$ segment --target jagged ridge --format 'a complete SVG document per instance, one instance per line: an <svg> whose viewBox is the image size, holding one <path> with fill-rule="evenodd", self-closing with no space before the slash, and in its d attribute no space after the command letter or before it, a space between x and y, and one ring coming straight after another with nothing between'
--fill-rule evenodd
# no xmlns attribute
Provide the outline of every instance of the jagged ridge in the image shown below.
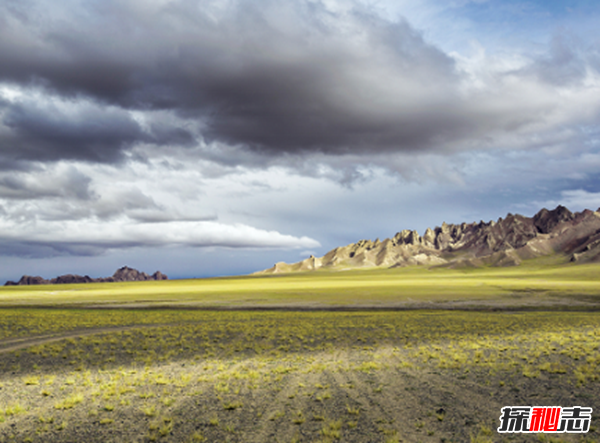
<svg viewBox="0 0 600 443"><path fill-rule="evenodd" d="M112 277L100 278L95 279L88 276L84 276L69 274L56 277L50 280L46 280L39 276L32 276L24 275L18 282L10 281L5 282L5 286L28 285L53 284L89 283L96 282L113 282L136 281L163 280L168 280L168 276L158 271L151 275L139 271L135 269L124 266L116 271Z"/></svg>
<svg viewBox="0 0 600 443"><path fill-rule="evenodd" d="M335 248L320 258L312 256L295 264L277 263L271 268L258 273L274 273L316 270L320 268L393 267L416 265L445 266L457 267L490 265L497 266L512 266L520 264L522 260L557 253L563 254L571 260L579 262L600 261L600 213L588 210L574 214L562 205L553 210L543 209L533 217L509 214L505 218L483 223L444 224L434 229L428 228L422 237L416 231L402 230L393 237L383 240L364 240L342 247Z"/></svg>

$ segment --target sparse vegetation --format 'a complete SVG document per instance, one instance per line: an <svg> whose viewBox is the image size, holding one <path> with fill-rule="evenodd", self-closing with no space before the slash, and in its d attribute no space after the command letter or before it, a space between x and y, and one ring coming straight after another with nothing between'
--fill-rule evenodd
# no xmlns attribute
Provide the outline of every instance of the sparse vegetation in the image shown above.
<svg viewBox="0 0 600 443"><path fill-rule="evenodd" d="M46 307L67 306L75 302L78 307L105 305L115 307L125 304L143 307L156 304L209 307L226 306L261 308L275 305L335 307L352 305L356 307L378 305L383 307L397 304L426 307L426 303L435 303L435 307L454 307L458 301L461 307L545 307L564 309L599 305L600 281L597 277L598 264L565 265L565 256L553 255L525 261L520 266L430 270L425 267L332 271L323 270L316 272L277 275L249 276L188 280L70 285L11 286L0 288L0 307ZM0 339L37 334L62 332L74 329L141 324L167 324L187 321L187 314L148 311L146 315L133 319L125 312L114 310L112 316L82 316L79 310L73 310L60 315L49 311L44 312L45 322L34 321L39 314L25 309L7 311L0 326Z"/></svg>
<svg viewBox="0 0 600 443"><path fill-rule="evenodd" d="M328 312L256 312L172 310L118 310L0 308L0 441L60 442L65 441L103 442L108 432L118 441L232 441L363 442L464 441L483 442L500 440L495 430L501 406L532 403L553 405L565 398L600 411L600 313L590 312L468 312L464 311ZM548 438L576 442L578 436L562 435ZM537 436L523 434L519 441L539 441ZM599 440L594 427L585 441ZM501 284L512 285L514 274ZM502 281L501 273L491 270L492 275Z"/></svg>

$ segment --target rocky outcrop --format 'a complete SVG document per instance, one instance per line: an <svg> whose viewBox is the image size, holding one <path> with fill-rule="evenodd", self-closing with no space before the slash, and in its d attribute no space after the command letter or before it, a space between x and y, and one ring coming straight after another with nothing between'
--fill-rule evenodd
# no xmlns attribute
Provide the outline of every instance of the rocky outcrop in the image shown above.
<svg viewBox="0 0 600 443"><path fill-rule="evenodd" d="M484 266L517 266L524 260L551 254L561 254L568 260L579 262L600 261L600 213L588 210L574 214L562 205L552 210L543 209L532 217L509 214L503 219L488 222L452 224L442 223L441 227L428 228L422 237L416 231L404 230L397 233L394 237L380 241L362 240L356 243L334 249L320 258L313 257L294 264L278 263L273 267L259 273L274 273L315 270L321 268L396 267L416 265L462 267Z"/></svg>
<svg viewBox="0 0 600 443"><path fill-rule="evenodd" d="M166 275L158 271L151 275L139 271L135 269L124 266L116 271L111 277L101 278L94 279L88 276L84 276L69 274L64 275L48 280L38 276L34 277L25 275L17 282L11 281L6 281L5 286L30 285L53 284L67 284L82 283L105 282L145 281L156 280L165 280L169 279Z"/></svg>
<svg viewBox="0 0 600 443"><path fill-rule="evenodd" d="M168 280L168 276L164 274L159 271L156 271L151 277L150 279L153 280Z"/></svg>
<svg viewBox="0 0 600 443"><path fill-rule="evenodd" d="M88 276L84 276L69 274L67 274L51 279L49 283L54 284L62 284L83 283L87 283L94 282L94 279Z"/></svg>
<svg viewBox="0 0 600 443"><path fill-rule="evenodd" d="M50 281L46 280L39 276L33 276L23 275L19 281L17 282L11 281L7 281L5 285L5 286L28 285L33 285L50 284Z"/></svg>
<svg viewBox="0 0 600 443"><path fill-rule="evenodd" d="M155 272L153 275L149 275L144 272L140 272L137 270L126 266L117 270L112 276L104 280L107 281L121 282L128 281L138 281L161 280L166 280L169 278L159 271Z"/></svg>

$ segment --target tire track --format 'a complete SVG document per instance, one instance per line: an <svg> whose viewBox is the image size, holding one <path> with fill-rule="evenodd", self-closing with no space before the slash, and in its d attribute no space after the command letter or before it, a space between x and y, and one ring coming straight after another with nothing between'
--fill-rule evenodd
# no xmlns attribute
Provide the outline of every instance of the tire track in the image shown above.
<svg viewBox="0 0 600 443"><path fill-rule="evenodd" d="M34 346L51 343L72 338L76 338L112 332L120 332L135 329L159 327L178 325L180 323L173 323L169 324L151 324L120 326L113 326L88 329L79 329L70 331L63 333L42 335L4 340L0 341L0 355Z"/></svg>

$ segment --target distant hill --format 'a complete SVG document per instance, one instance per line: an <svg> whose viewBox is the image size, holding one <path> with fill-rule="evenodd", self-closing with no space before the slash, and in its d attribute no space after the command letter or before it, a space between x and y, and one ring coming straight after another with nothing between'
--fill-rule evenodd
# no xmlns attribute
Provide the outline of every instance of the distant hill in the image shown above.
<svg viewBox="0 0 600 443"><path fill-rule="evenodd" d="M18 282L10 281L5 282L5 286L28 285L55 284L83 283L104 282L144 281L153 280L167 280L168 276L158 271L151 275L139 271L135 269L124 266L116 271L112 277L100 278L95 279L88 276L84 276L69 274L59 276L50 280L46 280L39 276L32 276L24 275Z"/></svg>
<svg viewBox="0 0 600 443"><path fill-rule="evenodd" d="M294 264L277 263L272 267L256 274L266 274L316 270L322 268L342 269L378 267L389 268L418 265L456 267L503 266L518 266L522 260L553 254L562 254L567 259L574 262L600 262L600 213L589 210L574 214L562 205L553 210L542 209L533 217L508 214L506 218L484 223L443 224L433 230L428 228L422 237L416 231L402 230L393 237L383 240L364 240L331 250L322 257L310 257Z"/></svg>

